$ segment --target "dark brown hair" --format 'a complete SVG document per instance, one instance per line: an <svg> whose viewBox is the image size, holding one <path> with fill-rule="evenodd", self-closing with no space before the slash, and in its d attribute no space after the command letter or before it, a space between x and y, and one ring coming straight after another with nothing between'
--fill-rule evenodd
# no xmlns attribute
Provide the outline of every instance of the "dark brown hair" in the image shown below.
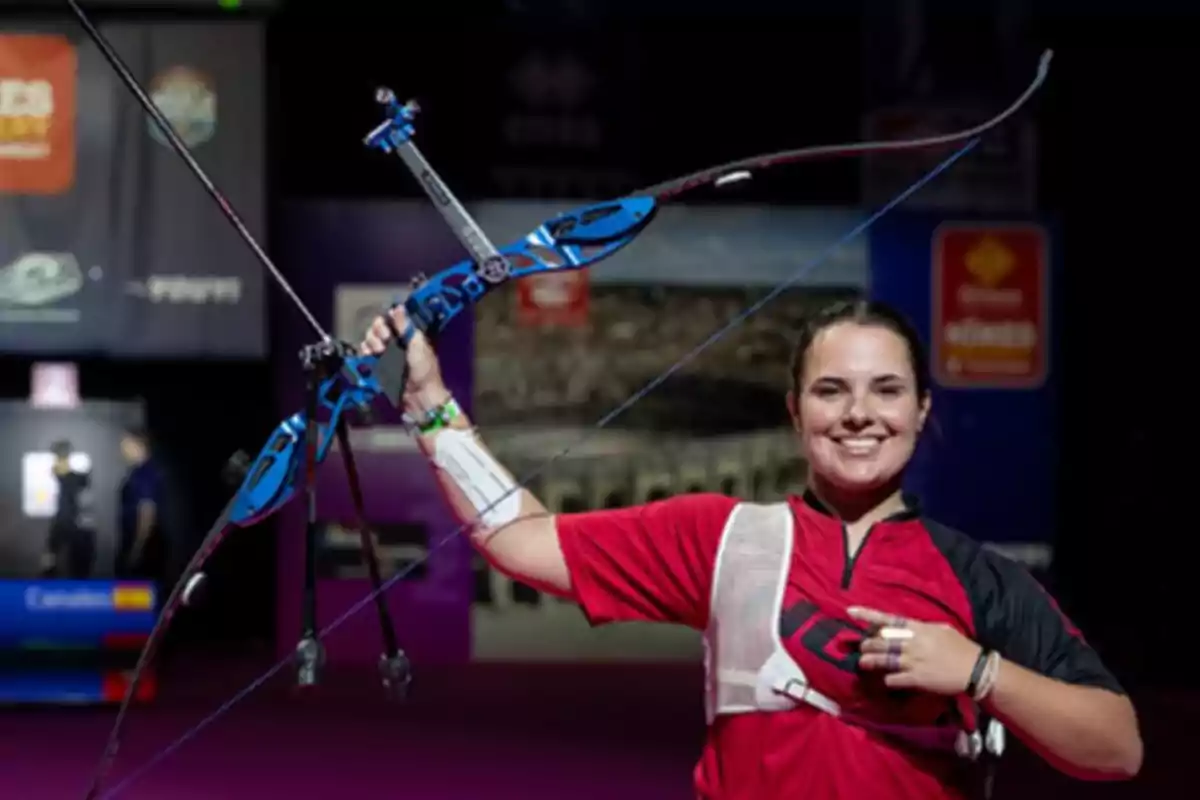
<svg viewBox="0 0 1200 800"><path fill-rule="evenodd" d="M904 341L915 377L918 396L925 397L930 390L929 363L927 353L912 323L899 311L884 302L862 299L833 303L806 320L793 352L791 368L792 389L799 393L801 376L807 355L817 335L826 329L840 323L847 322L864 326L884 328L893 332Z"/></svg>

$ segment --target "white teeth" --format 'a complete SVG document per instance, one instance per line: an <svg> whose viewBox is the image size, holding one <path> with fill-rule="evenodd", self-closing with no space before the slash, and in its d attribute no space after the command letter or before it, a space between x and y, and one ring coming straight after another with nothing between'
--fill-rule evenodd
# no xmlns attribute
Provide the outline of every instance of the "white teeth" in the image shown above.
<svg viewBox="0 0 1200 800"><path fill-rule="evenodd" d="M848 438L840 440L842 445L853 449L863 449L872 447L879 443L875 438Z"/></svg>

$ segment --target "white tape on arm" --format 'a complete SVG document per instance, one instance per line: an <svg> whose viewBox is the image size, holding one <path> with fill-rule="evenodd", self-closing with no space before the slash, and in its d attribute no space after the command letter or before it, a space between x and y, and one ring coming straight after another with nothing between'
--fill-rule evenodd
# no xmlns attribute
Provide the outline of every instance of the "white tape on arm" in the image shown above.
<svg viewBox="0 0 1200 800"><path fill-rule="evenodd" d="M520 515L521 497L519 487L498 462L481 444L472 431L454 428L441 430L434 438L433 460L437 467L446 472L474 507L485 527L498 528L516 521Z"/></svg>

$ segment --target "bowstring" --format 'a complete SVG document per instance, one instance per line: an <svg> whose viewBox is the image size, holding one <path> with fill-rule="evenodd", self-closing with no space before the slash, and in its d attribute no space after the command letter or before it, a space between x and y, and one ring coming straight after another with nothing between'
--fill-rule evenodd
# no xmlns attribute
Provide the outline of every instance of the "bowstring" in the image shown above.
<svg viewBox="0 0 1200 800"><path fill-rule="evenodd" d="M429 560L433 554L473 527L482 516L512 494L525 489L527 485L581 444L589 440L601 430L644 398L715 343L739 327L760 310L825 262L848 243L864 233L880 219L922 189L978 145L981 138L975 137L969 141L823 250L760 299L745 309L591 426L581 438L547 460L475 517L434 542L423 555L390 577L317 632L317 639L323 639L330 633ZM293 662L295 656L287 655L219 706L104 793L103 798L114 797L175 752Z"/></svg>

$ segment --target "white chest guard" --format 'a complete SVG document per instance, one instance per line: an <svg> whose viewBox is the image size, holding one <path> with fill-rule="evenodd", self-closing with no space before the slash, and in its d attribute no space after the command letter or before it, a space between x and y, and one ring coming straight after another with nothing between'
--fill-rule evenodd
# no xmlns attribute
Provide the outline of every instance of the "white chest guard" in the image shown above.
<svg viewBox="0 0 1200 800"><path fill-rule="evenodd" d="M705 635L705 665L707 677L706 716L710 725L717 715L793 709L799 703L807 703L835 716L841 714L837 703L812 689L804 673L785 650L779 632L779 623L794 543L792 511L786 503L763 505L743 503L736 505L727 520L715 560L708 626Z"/></svg>
<svg viewBox="0 0 1200 800"><path fill-rule="evenodd" d="M726 522L714 564L709 620L704 639L706 679L706 717L710 726L718 715L790 710L803 703L835 716L843 716L839 704L812 688L806 676L785 649L778 628L793 553L794 517L787 503L765 505L741 503L734 508ZM996 756L1004 750L1004 728L993 719L988 726L986 739L978 733L944 728L893 728L885 731L918 745L938 749L952 748L961 755L974 759L984 749Z"/></svg>

